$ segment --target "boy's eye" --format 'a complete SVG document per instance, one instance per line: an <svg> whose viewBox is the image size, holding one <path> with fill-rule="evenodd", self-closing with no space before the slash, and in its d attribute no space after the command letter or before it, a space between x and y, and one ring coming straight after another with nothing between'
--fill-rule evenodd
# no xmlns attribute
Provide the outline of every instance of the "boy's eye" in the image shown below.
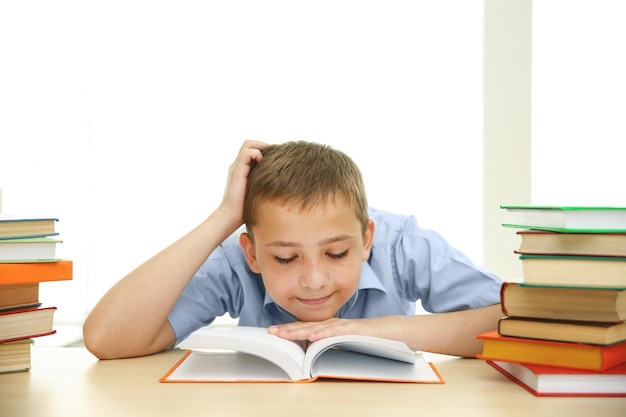
<svg viewBox="0 0 626 417"><path fill-rule="evenodd" d="M339 259L344 257L348 254L348 250L344 250L346 251L336 254L332 253L328 253L328 256L334 259Z"/></svg>
<svg viewBox="0 0 626 417"><path fill-rule="evenodd" d="M295 256L288 258L281 258L277 256L275 256L275 260L279 263L284 264L288 264L295 260L296 258L296 256Z"/></svg>

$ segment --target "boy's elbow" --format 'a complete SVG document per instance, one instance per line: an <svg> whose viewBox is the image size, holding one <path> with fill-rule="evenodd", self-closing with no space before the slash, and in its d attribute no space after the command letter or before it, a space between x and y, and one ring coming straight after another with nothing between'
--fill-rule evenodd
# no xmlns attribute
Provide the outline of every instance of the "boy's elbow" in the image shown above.
<svg viewBox="0 0 626 417"><path fill-rule="evenodd" d="M88 319L87 319L83 325L83 342L87 350L99 359L112 359L116 357L108 349L106 341L107 338L102 336L102 331Z"/></svg>
<svg viewBox="0 0 626 417"><path fill-rule="evenodd" d="M119 329L109 329L101 323L98 323L88 317L83 326L83 342L87 350L99 359L103 360L108 359L118 359L145 356L159 352L174 344L174 339L173 332L168 324L165 330L158 333L156 337L143 340L135 338L126 338L120 335Z"/></svg>
<svg viewBox="0 0 626 417"><path fill-rule="evenodd" d="M118 335L111 330L107 331L107 327L88 318L83 325L83 342L87 350L99 359L103 360L110 359L119 359L139 355L132 355L124 351L127 344L121 343Z"/></svg>

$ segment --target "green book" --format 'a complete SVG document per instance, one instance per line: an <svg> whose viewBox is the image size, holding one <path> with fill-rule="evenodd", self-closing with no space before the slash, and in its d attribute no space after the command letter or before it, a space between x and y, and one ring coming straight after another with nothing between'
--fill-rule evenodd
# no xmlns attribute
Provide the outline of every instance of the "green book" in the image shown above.
<svg viewBox="0 0 626 417"><path fill-rule="evenodd" d="M626 207L594 206L560 206L538 205L500 205L501 209L505 210L505 220L503 226L512 228L544 230L567 233L626 233Z"/></svg>

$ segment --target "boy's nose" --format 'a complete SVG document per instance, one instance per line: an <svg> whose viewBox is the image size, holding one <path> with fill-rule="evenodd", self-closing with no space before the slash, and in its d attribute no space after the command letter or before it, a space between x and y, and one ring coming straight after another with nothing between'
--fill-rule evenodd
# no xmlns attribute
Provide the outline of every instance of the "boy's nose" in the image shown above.
<svg viewBox="0 0 626 417"><path fill-rule="evenodd" d="M303 268L300 279L300 286L311 289L317 289L321 288L325 286L329 279L328 275L326 271L319 263L315 262L307 262L306 266Z"/></svg>

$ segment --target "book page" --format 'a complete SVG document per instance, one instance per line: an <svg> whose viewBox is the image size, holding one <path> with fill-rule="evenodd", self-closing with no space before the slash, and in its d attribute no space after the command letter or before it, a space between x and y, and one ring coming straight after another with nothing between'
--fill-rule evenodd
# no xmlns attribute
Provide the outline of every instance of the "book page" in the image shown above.
<svg viewBox="0 0 626 417"><path fill-rule="evenodd" d="M293 380L309 378L302 372L304 361L304 350L297 343L269 334L266 328L238 326L208 326L197 330L186 339L178 345L178 347L196 351L221 349L240 352L258 356L267 360L281 367Z"/></svg>
<svg viewBox="0 0 626 417"><path fill-rule="evenodd" d="M326 378L383 381L391 382L445 383L432 365L426 361L420 353L415 353L416 363L409 363L338 349L330 349L319 356L312 366L311 375L316 378Z"/></svg>
<svg viewBox="0 0 626 417"><path fill-rule="evenodd" d="M381 357L409 363L413 363L417 360L414 353L405 343L392 340L360 335L340 335L319 340L309 345L306 354L304 365L304 370L305 374L310 371L312 362L313 363L330 348L339 348L369 355Z"/></svg>
<svg viewBox="0 0 626 417"><path fill-rule="evenodd" d="M191 351L172 371L161 379L165 382L280 382L291 381L290 376L278 366L260 357L240 352L207 352Z"/></svg>

